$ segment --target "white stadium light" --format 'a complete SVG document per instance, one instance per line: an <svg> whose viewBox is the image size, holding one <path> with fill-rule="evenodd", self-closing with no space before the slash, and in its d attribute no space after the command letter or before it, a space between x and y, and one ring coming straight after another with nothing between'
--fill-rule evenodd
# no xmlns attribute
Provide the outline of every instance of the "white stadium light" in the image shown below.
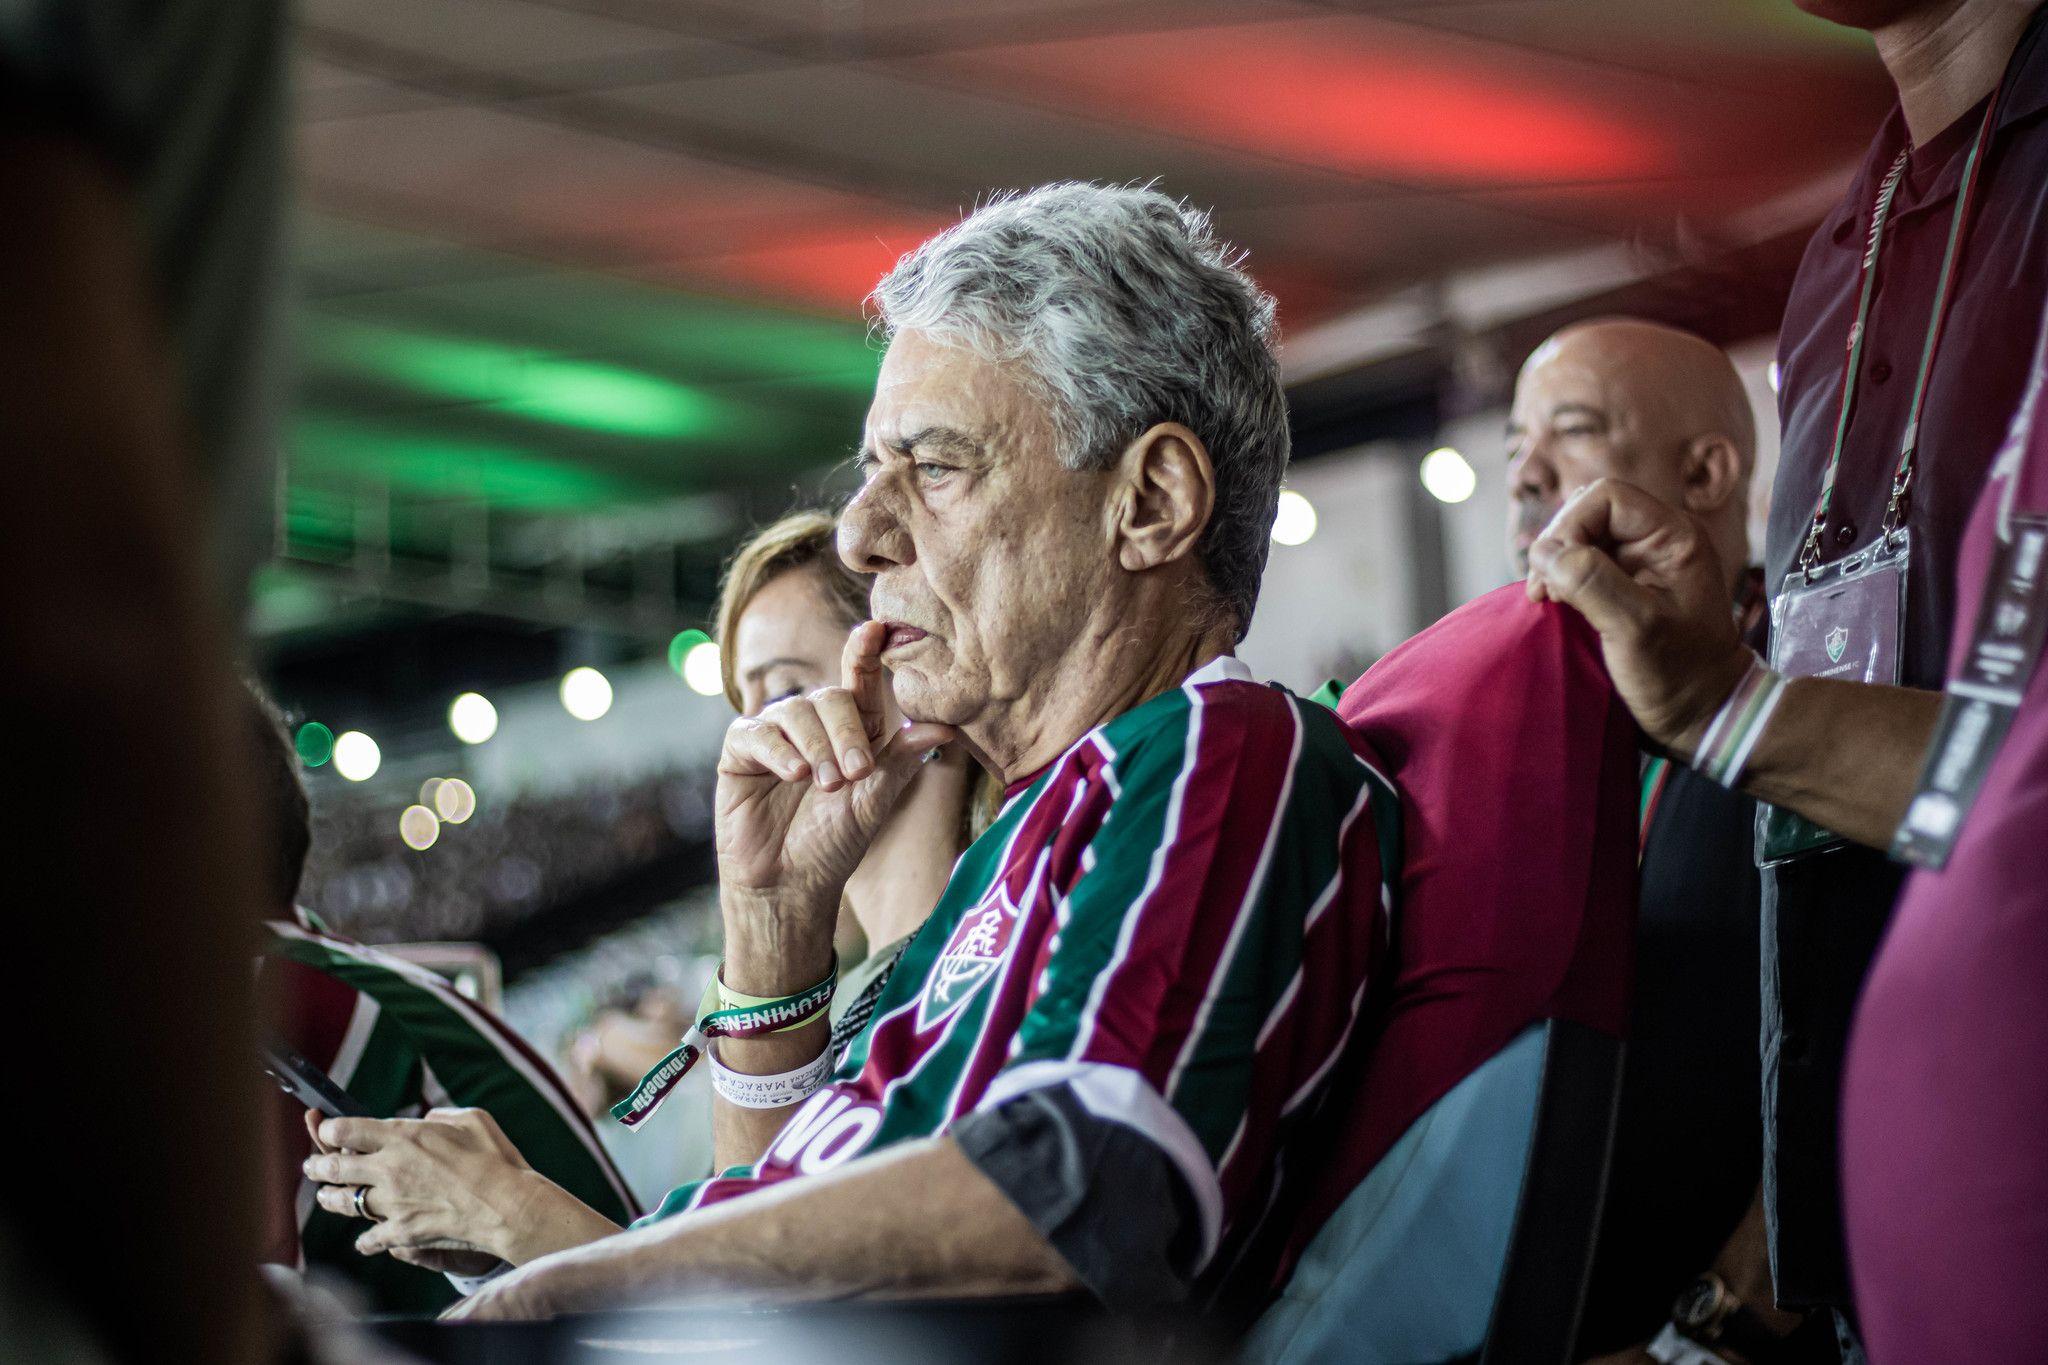
<svg viewBox="0 0 2048 1365"><path fill-rule="evenodd" d="M351 730L337 736L334 742L332 760L337 772L348 781L363 782L375 775L381 764L381 751L375 741L367 734Z"/></svg>
<svg viewBox="0 0 2048 1365"><path fill-rule="evenodd" d="M719 696L724 689L720 648L716 641L704 640L691 647L684 656L681 670L684 681L693 691L706 696Z"/></svg>
<svg viewBox="0 0 2048 1365"><path fill-rule="evenodd" d="M453 733L461 742L471 745L483 744L494 736L498 727L498 714L494 705L486 698L474 692L465 692L454 699L449 708L448 722Z"/></svg>
<svg viewBox="0 0 2048 1365"><path fill-rule="evenodd" d="M422 805L407 806L399 818L399 828L402 841L409 847L417 851L424 851L437 841L440 821L433 811Z"/></svg>
<svg viewBox="0 0 2048 1365"><path fill-rule="evenodd" d="M560 687L560 695L563 706L575 719L593 721L602 717L610 710L613 700L613 688L607 678L595 668L584 666L573 669L563 677Z"/></svg>
<svg viewBox="0 0 2048 1365"><path fill-rule="evenodd" d="M431 802L432 807L442 820L449 824L462 824L475 813L477 799L473 788L461 778L450 778L438 784Z"/></svg>
<svg viewBox="0 0 2048 1365"><path fill-rule="evenodd" d="M1298 546L1310 540L1317 530L1318 518L1312 503L1303 494L1291 489L1283 489L1279 495L1271 534L1274 541L1284 546Z"/></svg>
<svg viewBox="0 0 2048 1365"><path fill-rule="evenodd" d="M1464 457L1455 448L1443 447L1432 451L1424 457L1420 469L1421 481L1428 492L1439 501L1449 504L1462 503L1472 496L1477 486L1477 475Z"/></svg>

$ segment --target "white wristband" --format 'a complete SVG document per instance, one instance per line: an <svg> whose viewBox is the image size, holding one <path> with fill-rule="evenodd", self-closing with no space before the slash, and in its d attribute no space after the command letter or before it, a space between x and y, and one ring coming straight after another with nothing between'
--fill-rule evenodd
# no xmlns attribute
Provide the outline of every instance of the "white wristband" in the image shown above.
<svg viewBox="0 0 2048 1365"><path fill-rule="evenodd" d="M752 1109L775 1109L800 1103L820 1088L832 1069L830 1045L814 1060L789 1072L772 1075L753 1075L726 1068L719 1062L715 1043L708 1054L714 1089L718 1095L736 1106Z"/></svg>

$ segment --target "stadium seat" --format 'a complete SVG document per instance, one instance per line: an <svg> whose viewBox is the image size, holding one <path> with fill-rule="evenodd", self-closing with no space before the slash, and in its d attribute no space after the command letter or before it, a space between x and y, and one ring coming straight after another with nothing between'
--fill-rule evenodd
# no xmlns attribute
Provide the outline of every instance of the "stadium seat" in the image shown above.
<svg viewBox="0 0 2048 1365"><path fill-rule="evenodd" d="M1393 976L1373 1016L1372 1043L1348 1061L1324 1113L1315 1187L1292 1223L1279 1296L1249 1331L1245 1359L1278 1362L1569 1362L1597 1227L1619 1085L1635 919L1637 732L1614 696L1589 629L1574 614L1529 604L1515 586L1474 601L1388 655L1345 694L1338 711L1384 756L1403 798L1403 875L1394 917Z"/></svg>
<svg viewBox="0 0 2048 1365"><path fill-rule="evenodd" d="M1262 1317L1246 1343L1245 1360L1389 1365L1449 1361L1568 1361L1591 1261L1612 1136L1622 1045L1612 1037L1567 1021L1546 1021L1530 1027L1427 1110L1315 1236L1279 1301Z"/></svg>

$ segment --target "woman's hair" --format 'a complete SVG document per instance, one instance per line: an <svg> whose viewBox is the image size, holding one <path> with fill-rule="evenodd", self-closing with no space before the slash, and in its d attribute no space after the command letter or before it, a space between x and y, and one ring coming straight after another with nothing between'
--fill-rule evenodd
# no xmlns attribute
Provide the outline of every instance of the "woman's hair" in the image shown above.
<svg viewBox="0 0 2048 1365"><path fill-rule="evenodd" d="M812 569L825 605L839 615L848 630L868 618L870 579L849 569L836 551L837 518L823 511L807 510L790 513L756 533L737 550L724 575L717 606L716 631L725 695L736 711L743 705L735 671L735 634L738 621L755 597L774 579L791 570Z"/></svg>

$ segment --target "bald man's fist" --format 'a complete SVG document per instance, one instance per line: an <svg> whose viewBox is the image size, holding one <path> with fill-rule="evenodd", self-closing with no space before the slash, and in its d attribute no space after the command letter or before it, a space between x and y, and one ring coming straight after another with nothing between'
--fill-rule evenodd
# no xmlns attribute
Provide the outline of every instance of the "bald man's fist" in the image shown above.
<svg viewBox="0 0 2048 1365"><path fill-rule="evenodd" d="M1708 723L1745 673L1751 659L1734 622L1726 575L1707 534L1695 519L1627 483L1604 478L1587 486L1562 507L1531 548L1527 591L1532 601L1560 601L1580 611L1600 634L1605 663L1621 697L1651 740L1675 756L1689 761Z"/></svg>

